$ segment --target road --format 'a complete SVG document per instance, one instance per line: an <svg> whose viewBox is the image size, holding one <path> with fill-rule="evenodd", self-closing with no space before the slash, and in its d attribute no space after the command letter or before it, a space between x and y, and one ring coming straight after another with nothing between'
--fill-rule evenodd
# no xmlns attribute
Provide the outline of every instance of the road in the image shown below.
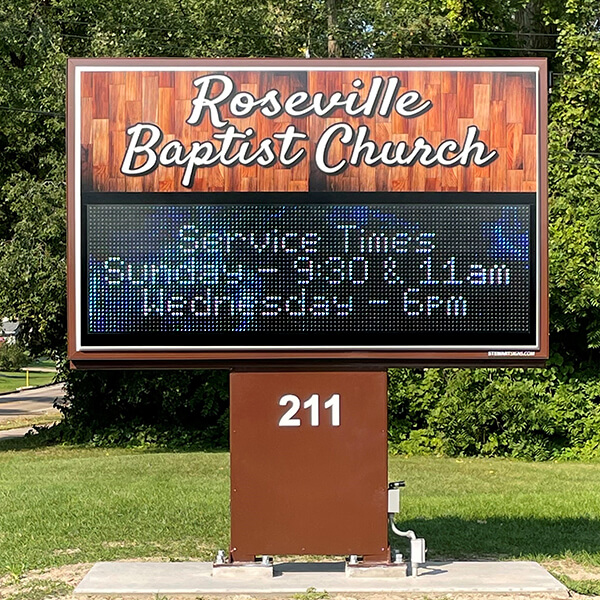
<svg viewBox="0 0 600 600"><path fill-rule="evenodd" d="M40 414L46 414L55 410L53 406L55 399L64 397L63 384L56 384L48 386L17 392L0 396L0 421L5 420L19 416L32 416Z"/></svg>
<svg viewBox="0 0 600 600"><path fill-rule="evenodd" d="M49 386L8 394L0 396L0 423L19 417L53 414L59 415L59 413L53 406L56 399L62 399L64 396L63 384L55 384ZM32 428L28 427L11 430L0 431L0 439L5 439L17 437L21 437Z"/></svg>

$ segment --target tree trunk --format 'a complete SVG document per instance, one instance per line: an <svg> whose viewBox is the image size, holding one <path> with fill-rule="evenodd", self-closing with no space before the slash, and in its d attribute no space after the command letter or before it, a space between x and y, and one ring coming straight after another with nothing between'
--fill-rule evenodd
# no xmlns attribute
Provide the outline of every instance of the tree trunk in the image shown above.
<svg viewBox="0 0 600 600"><path fill-rule="evenodd" d="M328 55L330 58L341 57L341 50L336 38L338 22L337 18L338 0L326 0L326 6L328 15L327 19L328 31Z"/></svg>

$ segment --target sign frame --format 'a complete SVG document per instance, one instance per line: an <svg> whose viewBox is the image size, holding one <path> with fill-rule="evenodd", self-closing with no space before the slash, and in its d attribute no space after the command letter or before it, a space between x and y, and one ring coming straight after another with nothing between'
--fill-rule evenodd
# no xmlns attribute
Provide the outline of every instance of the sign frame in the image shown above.
<svg viewBox="0 0 600 600"><path fill-rule="evenodd" d="M68 354L73 368L231 368L274 369L305 368L329 370L333 368L371 369L393 366L536 366L543 365L549 354L547 222L547 60L535 58L476 59L403 59L349 60L256 59L68 59L67 135L68 172L67 177L68 247L67 261L68 327ZM80 109L80 74L85 71L192 69L197 70L232 70L325 71L346 70L369 71L403 70L444 71L535 71L537 83L537 191L537 227L536 236L537 286L537 341L535 348L501 347L484 350L457 347L448 349L417 348L393 349L349 347L321 350L303 348L267 350L248 347L234 349L153 347L144 349L122 348L91 349L82 346L79 334L81 307L81 276L78 258L81 250Z"/></svg>

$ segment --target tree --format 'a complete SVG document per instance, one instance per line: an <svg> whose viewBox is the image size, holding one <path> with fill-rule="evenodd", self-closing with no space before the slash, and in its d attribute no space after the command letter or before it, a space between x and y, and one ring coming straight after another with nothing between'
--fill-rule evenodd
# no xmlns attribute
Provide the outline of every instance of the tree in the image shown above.
<svg viewBox="0 0 600 600"><path fill-rule="evenodd" d="M496 454L530 458L548 458L560 456L598 456L600 452L600 377L598 370L600 339L599 317L600 271L596 259L600 242L600 91L597 84L600 74L600 12L596 2L572 0L561 6L548 2L526 7L535 15L547 47L556 44L556 55L551 62L554 78L550 107L549 145L550 261L550 313L552 358L547 369L523 370L429 370L425 372L399 371L393 374L390 398L392 421L392 440L401 451L458 454ZM515 23L523 22L523 14L518 11Z"/></svg>
<svg viewBox="0 0 600 600"><path fill-rule="evenodd" d="M327 47L326 16L318 2L280 4L263 1L248 3L235 0L197 2L193 0L146 0L131 5L113 0L100 4L83 0L10 0L0 5L0 290L0 314L20 319L27 347L32 353L65 356L66 327L65 266L65 203L64 108L67 56L251 56L303 56L309 45L321 54ZM146 440L152 427L155 440L163 428L178 429L177 439L181 439L182 426L194 432L187 441L222 444L227 427L226 380L221 372L148 374L80 373L66 371L67 387L71 402L65 430L72 439L99 434L100 438L123 441L128 435ZM115 428L124 435L114 435Z"/></svg>
<svg viewBox="0 0 600 600"><path fill-rule="evenodd" d="M599 24L600 12L596 2L572 0L566 3L565 16L557 23L561 32L557 42L557 60L562 68L557 75L550 111L549 145L550 157L549 179L550 197L550 286L553 330L562 352L566 351L581 359L598 360L598 355L594 350L600 347L600 265L592 257L597 257L600 248L600 91L598 84L600 77L600 37Z"/></svg>
<svg viewBox="0 0 600 600"><path fill-rule="evenodd" d="M550 152L550 269L553 358L551 368L543 372L397 371L392 377L416 395L412 400L392 386L392 433L399 444L417 436L431 451L440 432L450 432L442 417L475 396L483 401L499 393L516 403L527 396L532 416L550 399L560 408L535 422L545 436L539 455L548 455L554 445L579 443L558 433L566 427L576 432L579 440L592 440L598 403L596 368L600 343L600 269L596 264L600 234L599 224L600 93L597 84L600 73L598 10L596 0L430 0L426 4L403 0L260 0L251 4L236 0L143 0L130 5L111 0L101 4L84 0L3 0L0 7L0 315L18 318L24 323L25 341L32 352L65 355L64 97L67 56L178 56L217 57L334 55L362 57L549 55L555 76L551 101ZM118 400L121 425L135 413L123 404L155 403L154 420L160 423L178 401L170 393L168 407L142 393L145 386L159 399L161 391L176 385L182 407L197 387L224 412L223 379L209 371L203 374L115 376L109 373L69 373L67 377L74 408L71 415L75 429L111 428L94 410L109 398ZM471 443L443 450L450 452L521 452L489 424L473 422L469 426L475 437L485 431L490 444ZM561 411L570 411L569 420L559 418Z"/></svg>

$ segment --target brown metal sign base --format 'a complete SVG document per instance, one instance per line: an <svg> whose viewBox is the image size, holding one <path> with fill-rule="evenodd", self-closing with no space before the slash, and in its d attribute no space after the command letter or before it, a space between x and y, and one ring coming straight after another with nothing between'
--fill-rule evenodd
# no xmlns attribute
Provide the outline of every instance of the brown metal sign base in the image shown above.
<svg viewBox="0 0 600 600"><path fill-rule="evenodd" d="M387 512L387 372L233 372L230 377L231 411L231 560L252 562L259 555L359 555L367 562L387 562L389 558Z"/></svg>

